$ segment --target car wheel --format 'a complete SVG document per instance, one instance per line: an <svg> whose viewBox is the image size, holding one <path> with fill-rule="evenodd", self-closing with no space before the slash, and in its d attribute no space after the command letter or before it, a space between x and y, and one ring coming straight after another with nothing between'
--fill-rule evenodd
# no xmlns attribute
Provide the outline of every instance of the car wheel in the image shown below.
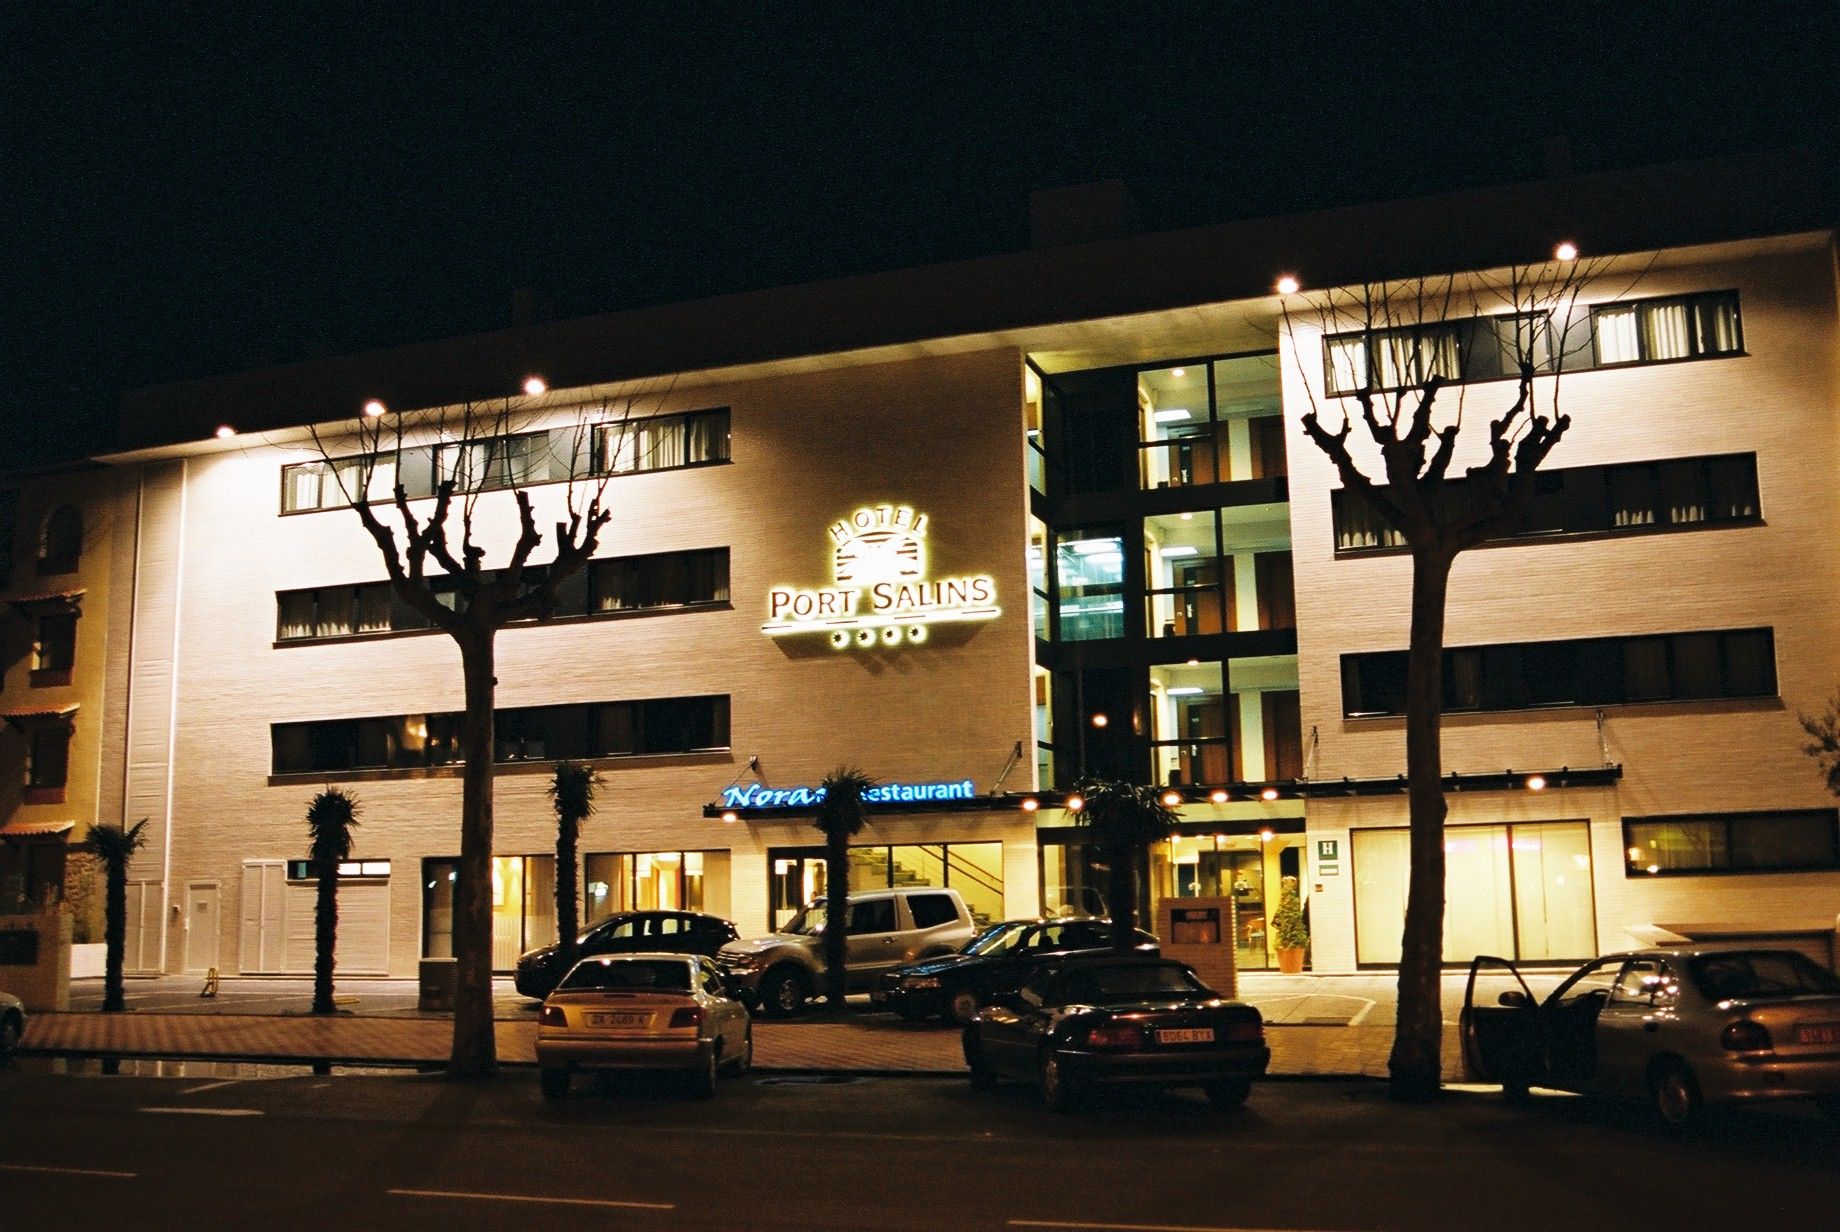
<svg viewBox="0 0 1840 1232"><path fill-rule="evenodd" d="M752 1066L753 1054L753 1044L751 1022L744 1030L742 1047L731 1063L730 1071L732 1075L739 1076L748 1073Z"/></svg>
<svg viewBox="0 0 1840 1232"><path fill-rule="evenodd" d="M962 1025L969 1024L983 1008L982 999L975 990L966 988L953 994L949 1003L949 1018Z"/></svg>
<svg viewBox="0 0 1840 1232"><path fill-rule="evenodd" d="M981 1042L967 1031L963 1041L963 1049L968 1068L971 1086L978 1090L992 1090L998 1086L998 1078L984 1054Z"/></svg>
<svg viewBox="0 0 1840 1232"><path fill-rule="evenodd" d="M1210 1104L1224 1109L1241 1107L1245 1104L1251 1092L1251 1083L1244 1081L1217 1081L1206 1084L1203 1089Z"/></svg>
<svg viewBox="0 0 1840 1232"><path fill-rule="evenodd" d="M566 1067L552 1067L542 1067L539 1074L540 1089L544 1099L559 1100L567 1097L571 1083L571 1071Z"/></svg>
<svg viewBox="0 0 1840 1232"><path fill-rule="evenodd" d="M693 1099L706 1100L712 1098L716 1093L721 1063L718 1054L717 1048L712 1046L705 1059L693 1073L691 1092Z"/></svg>
<svg viewBox="0 0 1840 1232"><path fill-rule="evenodd" d="M792 1017L802 1012L810 995L809 981L802 971L782 968L768 972L762 981L761 997L763 1012L776 1017Z"/></svg>
<svg viewBox="0 0 1840 1232"><path fill-rule="evenodd" d="M1682 1129L1692 1123L1700 1112L1702 1103L1699 1089L1690 1069L1684 1063L1674 1060L1665 1060L1651 1068L1648 1085L1650 1114L1662 1127L1672 1130Z"/></svg>
<svg viewBox="0 0 1840 1232"><path fill-rule="evenodd" d="M1076 1080L1067 1075L1058 1053L1051 1048L1043 1052L1040 1067L1040 1085L1043 1102L1050 1110L1058 1112L1069 1112L1077 1110L1083 1101L1083 1092Z"/></svg>

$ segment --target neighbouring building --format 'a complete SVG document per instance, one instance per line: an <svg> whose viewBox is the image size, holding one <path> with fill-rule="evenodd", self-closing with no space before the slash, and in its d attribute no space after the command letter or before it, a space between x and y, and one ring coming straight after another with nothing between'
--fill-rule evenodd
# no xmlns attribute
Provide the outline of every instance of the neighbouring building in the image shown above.
<svg viewBox="0 0 1840 1232"><path fill-rule="evenodd" d="M137 865L136 970L304 971L312 959L304 806L325 783L349 786L364 810L340 910L343 970L403 976L450 949L460 782L453 755L462 689L456 648L393 598L378 552L348 507L350 446L323 457L308 434L348 433L370 398L410 426L384 471L421 500L446 476L475 491L480 539L502 558L522 487L545 525L566 510L571 474L602 481L615 516L554 617L499 636L496 963L554 937L554 827L544 788L556 757L594 760L605 784L582 842L586 916L631 906L701 908L766 931L823 887L808 790L837 764L855 764L888 785L856 850L853 884L950 884L985 920L1096 906L1103 884L1064 794L1083 773L1125 776L1179 793L1183 823L1142 870L1152 896L1232 895L1242 965L1273 965L1268 916L1287 876L1306 896L1316 971L1394 963L1405 885L1402 700L1410 563L1300 430L1313 405L1331 417L1402 352L1450 377L1472 416L1461 462L1482 450L1476 426L1505 388L1494 318L1330 336L1285 315L1280 273L1315 288L1545 261L1562 239L1609 263L1554 331L1571 353L1560 396L1575 425L1553 457L1528 531L1471 551L1455 567L1449 609L1445 769L1452 774L1447 954L1566 961L1652 937L1770 936L1832 956L1840 893L1840 831L1795 723L1840 684L1840 332L1832 219L1792 156L1549 181L1180 232L1133 236L512 330L143 391L125 399L119 452L101 460L116 483L106 618L92 582L48 576L15 609L59 613L86 584L84 632L119 688L37 695L8 673L9 723L31 726L75 703L75 757L99 755L105 815L149 819L153 840ZM510 399L515 419L494 442L444 440L426 421L429 409ZM42 513L20 496L16 546Z"/></svg>

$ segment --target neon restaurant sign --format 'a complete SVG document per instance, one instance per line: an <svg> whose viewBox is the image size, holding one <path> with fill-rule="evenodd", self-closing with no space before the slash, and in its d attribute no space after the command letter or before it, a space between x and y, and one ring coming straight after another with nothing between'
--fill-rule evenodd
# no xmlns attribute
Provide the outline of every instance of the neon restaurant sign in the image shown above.
<svg viewBox="0 0 1840 1232"><path fill-rule="evenodd" d="M768 618L761 630L769 636L823 635L834 649L890 648L924 643L933 625L990 621L1000 616L994 580L987 575L927 577L927 515L907 506L879 505L861 508L830 527L828 536L834 585L815 589L775 588L769 591Z"/></svg>
<svg viewBox="0 0 1840 1232"><path fill-rule="evenodd" d="M901 804L973 799L975 794L973 782L968 780L921 783L893 782L879 785L862 793L866 804ZM825 798L823 787L800 786L789 788L771 788L758 784L731 786L723 790L722 807L733 809L815 806Z"/></svg>

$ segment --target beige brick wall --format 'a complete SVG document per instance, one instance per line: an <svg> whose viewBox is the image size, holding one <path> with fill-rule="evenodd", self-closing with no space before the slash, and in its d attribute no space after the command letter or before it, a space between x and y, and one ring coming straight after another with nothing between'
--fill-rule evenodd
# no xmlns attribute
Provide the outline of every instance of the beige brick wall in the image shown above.
<svg viewBox="0 0 1840 1232"><path fill-rule="evenodd" d="M1621 706L1606 710L1605 742L1626 776L1613 790L1453 797L1452 822L1591 818L1599 935L1605 948L1628 944L1630 926L1663 921L1779 926L1840 914L1840 874L1694 877L1632 882L1623 876L1621 817L1646 814L1833 806L1800 748L1796 711L1816 708L1840 681L1840 557L1833 529L1840 510L1840 401L1837 397L1834 265L1827 245L1774 243L1720 263L1661 263L1640 278L1634 296L1736 287L1740 293L1747 356L1566 375L1559 398L1575 424L1550 461L1561 466L1755 450L1765 524L1754 527L1478 549L1459 559L1451 583L1447 645L1767 625L1775 628L1780 702ZM1303 436L1298 421L1309 405L1301 372L1320 373L1319 341L1300 330L1303 361L1285 358L1303 724L1320 735L1316 777L1391 775L1404 769L1403 724L1396 719L1346 720L1341 716L1340 654L1406 646L1411 562L1399 556L1334 561L1328 488L1337 486L1328 460ZM1446 772L1588 766L1603 761L1591 710L1452 716L1445 724ZM1317 966L1333 970L1353 965L1351 879L1344 839L1342 875L1325 879L1312 909ZM1310 805L1310 830L1330 838L1347 826L1403 824L1403 797ZM1486 419L1514 395L1508 383L1468 387L1459 469L1486 450ZM1586 298L1621 298L1626 279L1610 278ZM1357 451L1366 466L1376 465L1371 443Z"/></svg>
<svg viewBox="0 0 1840 1232"><path fill-rule="evenodd" d="M616 478L607 487L614 513L597 554L604 556L728 545L734 609L508 630L498 640L500 706L710 693L731 694L733 754L611 762L582 850L733 849L729 902L710 904L755 932L767 921L765 848L817 840L807 824L726 824L700 815L754 754L773 785L810 783L847 761L884 780L973 779L987 791L1015 741L1031 739L1019 354L1002 350L959 357L857 367L709 388L680 383L661 411L732 406L732 465ZM312 454L244 443L189 463L175 788L173 894L194 877L221 883L222 965L235 970L241 861L304 854L303 810L318 781L269 786L271 722L460 708L458 650L441 634L276 649L275 590L383 578L376 550L350 511L278 516L279 467ZM861 505L905 503L929 513L930 575L978 572L994 576L1004 614L965 637L887 653L794 652L760 633L769 586L829 584L828 525ZM458 779L361 781L352 787L364 807L356 854L392 860L391 971L409 975L421 948L420 858L458 852ZM879 842L1004 839L1011 909L1036 907L1035 867L1028 825L1012 817L879 818L865 837ZM496 850L506 855L554 848L545 774L511 772L498 780ZM514 523L510 493L482 496L478 516L490 563L503 561ZM565 493L557 486L533 489L541 524L549 525Z"/></svg>

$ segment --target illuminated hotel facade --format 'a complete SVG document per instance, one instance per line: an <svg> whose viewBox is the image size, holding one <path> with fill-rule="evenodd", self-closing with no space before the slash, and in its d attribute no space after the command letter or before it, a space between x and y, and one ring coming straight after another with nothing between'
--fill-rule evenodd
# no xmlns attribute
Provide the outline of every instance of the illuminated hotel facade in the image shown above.
<svg viewBox="0 0 1840 1232"><path fill-rule="evenodd" d="M1571 960L1657 936L1772 935L1831 956L1840 885L1834 804L1801 751L1796 711L1819 709L1839 678L1840 389L1833 231L1784 212L1768 166L1667 168L1085 244L554 324L145 391L126 400L117 473L134 564L103 719L121 756L105 796L155 835L135 874L141 971L299 972L312 960L303 809L327 782L358 796L362 823L341 909L341 967L398 977L451 950L451 880L458 851L458 651L391 595L381 560L305 429L347 430L372 397L397 414L513 395L517 423L490 451L413 430L392 474L418 500L452 474L479 490L474 517L490 566L510 551L519 487L546 526L565 511L573 474L603 478L613 518L553 617L499 634L495 893L496 965L554 937L554 823L544 788L557 758L593 760L603 787L582 839L586 915L639 906L704 910L764 932L823 887L811 789L836 765L856 765L885 785L857 848L852 885L950 884L983 920L1093 907L1103 883L1061 794L1088 773L1157 783L1181 795L1182 825L1142 870L1151 896L1232 895L1241 964L1273 965L1267 917L1287 876L1308 901L1313 969L1333 973L1396 960L1404 884L1402 668L1411 567L1299 428L1309 407L1347 405L1346 373L1377 360L1387 341L1286 326L1273 278L1293 270L1311 287L1543 260L1561 238L1614 261L1561 331L1587 346L1561 397L1575 425L1550 462L1533 532L1474 550L1457 563L1449 603L1450 953ZM1513 383L1491 382L1485 323L1460 321L1445 342L1473 414ZM1662 223L1635 201L1706 201ZM608 421L608 399L641 407L634 426ZM531 372L548 390L514 394Z"/></svg>

